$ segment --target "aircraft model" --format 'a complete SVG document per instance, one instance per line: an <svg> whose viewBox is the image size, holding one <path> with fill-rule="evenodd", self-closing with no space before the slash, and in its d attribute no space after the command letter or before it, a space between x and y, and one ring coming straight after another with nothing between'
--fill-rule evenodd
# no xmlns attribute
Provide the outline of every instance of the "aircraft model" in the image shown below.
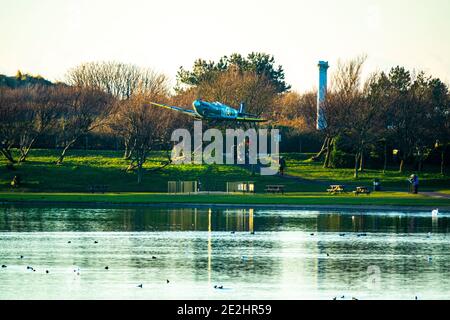
<svg viewBox="0 0 450 320"><path fill-rule="evenodd" d="M266 122L267 120L256 116L251 114L245 113L245 107L244 103L241 103L239 111L231 107L219 102L207 102L200 99L196 99L192 104L194 110L191 110L175 106L171 106L150 102L152 105L173 110L184 113L197 119L210 120L226 121L247 122Z"/></svg>

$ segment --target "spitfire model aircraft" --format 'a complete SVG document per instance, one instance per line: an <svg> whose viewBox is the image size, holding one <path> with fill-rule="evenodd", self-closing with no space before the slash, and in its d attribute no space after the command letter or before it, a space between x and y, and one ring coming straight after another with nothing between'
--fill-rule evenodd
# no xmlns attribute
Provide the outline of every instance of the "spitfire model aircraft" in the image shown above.
<svg viewBox="0 0 450 320"><path fill-rule="evenodd" d="M231 107L219 102L207 102L200 99L196 99L192 104L194 110L191 110L175 106L171 106L150 102L152 105L173 110L184 113L197 119L209 120L224 121L249 122L266 122L267 120L256 116L251 114L245 113L245 107L244 103L241 103L239 111Z"/></svg>

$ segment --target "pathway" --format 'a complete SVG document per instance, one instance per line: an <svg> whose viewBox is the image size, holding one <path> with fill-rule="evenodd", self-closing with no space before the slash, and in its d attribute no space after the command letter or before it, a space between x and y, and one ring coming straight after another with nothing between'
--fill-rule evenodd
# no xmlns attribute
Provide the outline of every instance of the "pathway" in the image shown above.
<svg viewBox="0 0 450 320"><path fill-rule="evenodd" d="M420 192L418 193L423 194L430 197L439 198L450 199L450 194L448 194L437 192Z"/></svg>

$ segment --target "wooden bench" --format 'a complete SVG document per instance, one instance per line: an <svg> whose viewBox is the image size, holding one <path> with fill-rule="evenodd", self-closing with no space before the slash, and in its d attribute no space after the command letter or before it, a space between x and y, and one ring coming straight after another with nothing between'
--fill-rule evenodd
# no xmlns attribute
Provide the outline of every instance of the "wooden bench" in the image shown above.
<svg viewBox="0 0 450 320"><path fill-rule="evenodd" d="M87 189L92 193L97 193L95 192L103 193L107 192L109 187L108 185L92 185Z"/></svg>
<svg viewBox="0 0 450 320"><path fill-rule="evenodd" d="M356 190L352 192L356 195L356 196L360 194L363 194L370 195L371 191L367 187L363 186L356 187Z"/></svg>
<svg viewBox="0 0 450 320"><path fill-rule="evenodd" d="M284 190L285 186L283 185L266 185L265 191L268 192L276 193L280 193L284 194Z"/></svg>
<svg viewBox="0 0 450 320"><path fill-rule="evenodd" d="M327 192L331 194L335 194L346 193L345 186L343 185L330 185L328 189L327 188Z"/></svg>

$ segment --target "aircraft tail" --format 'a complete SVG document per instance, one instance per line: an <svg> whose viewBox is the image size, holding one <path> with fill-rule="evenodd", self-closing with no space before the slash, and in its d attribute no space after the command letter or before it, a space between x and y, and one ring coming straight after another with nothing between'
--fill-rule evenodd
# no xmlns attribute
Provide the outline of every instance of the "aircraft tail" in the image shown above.
<svg viewBox="0 0 450 320"><path fill-rule="evenodd" d="M244 114L245 112L245 103L243 102L241 102L240 105L239 113Z"/></svg>

